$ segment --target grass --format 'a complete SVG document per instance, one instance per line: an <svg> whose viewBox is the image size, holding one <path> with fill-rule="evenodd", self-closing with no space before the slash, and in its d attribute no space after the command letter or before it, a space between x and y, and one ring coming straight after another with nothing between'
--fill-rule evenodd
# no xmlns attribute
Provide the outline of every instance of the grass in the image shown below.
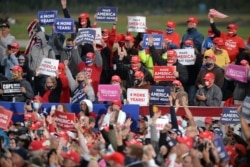
<svg viewBox="0 0 250 167"><path fill-rule="evenodd" d="M164 15L146 15L147 25L148 28L152 29L165 30L165 25L167 20L172 20L176 21L177 25L176 31L180 33L181 37L185 32L186 30L186 26L185 21L189 16L189 14L168 14ZM239 25L238 35L239 35L245 39L250 35L249 28L250 30L250 20L249 15L239 14L234 14L230 15L229 13L229 17L225 19L216 19L215 22L218 28L222 31L226 31L226 25L229 23L235 23ZM35 19L36 15L34 14L18 14L11 16L16 19L17 19L17 24L13 25L11 25L11 32L16 38L17 39L21 39L23 40L28 39L28 34L27 36L26 28L30 21L34 19ZM209 21L207 17L207 15L193 15L197 17L199 21L198 30L206 36L207 34L207 30L209 26ZM127 16L131 16L129 15L119 15L117 26L117 32L124 33L126 32L127 26ZM111 28L112 24L102 23L98 23L99 26L103 28ZM47 26L46 29L46 33L51 33L51 27ZM73 18L77 19L78 15L73 15ZM91 20L93 20L93 13L92 16Z"/></svg>

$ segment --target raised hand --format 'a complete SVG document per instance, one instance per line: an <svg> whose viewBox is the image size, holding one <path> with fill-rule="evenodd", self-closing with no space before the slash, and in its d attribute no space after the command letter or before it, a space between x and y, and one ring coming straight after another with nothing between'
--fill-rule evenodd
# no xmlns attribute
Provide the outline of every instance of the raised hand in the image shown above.
<svg viewBox="0 0 250 167"><path fill-rule="evenodd" d="M67 6L67 0L61 0L61 4L63 9L65 9Z"/></svg>

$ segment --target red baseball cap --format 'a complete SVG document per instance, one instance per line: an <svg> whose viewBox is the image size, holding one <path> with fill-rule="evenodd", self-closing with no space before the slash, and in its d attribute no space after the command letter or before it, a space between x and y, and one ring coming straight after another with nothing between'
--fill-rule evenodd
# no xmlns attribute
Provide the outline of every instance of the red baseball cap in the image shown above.
<svg viewBox="0 0 250 167"><path fill-rule="evenodd" d="M141 142L135 139L131 139L131 140L125 142L126 144L126 146L135 145L140 145L141 147L142 143Z"/></svg>
<svg viewBox="0 0 250 167"><path fill-rule="evenodd" d="M125 35L121 33L116 35L116 39L115 42L118 42L125 41Z"/></svg>
<svg viewBox="0 0 250 167"><path fill-rule="evenodd" d="M208 28L208 36L213 35L214 35L214 33L211 28Z"/></svg>
<svg viewBox="0 0 250 167"><path fill-rule="evenodd" d="M122 154L118 152L115 152L109 155L104 155L102 156L104 160L109 161L113 161L118 164L123 165L124 165L124 158L123 154Z"/></svg>
<svg viewBox="0 0 250 167"><path fill-rule="evenodd" d="M30 130L34 131L38 129L38 125L34 123L33 122L30 128Z"/></svg>
<svg viewBox="0 0 250 167"><path fill-rule="evenodd" d="M38 95L37 95L33 97L32 100L36 100L42 102L42 97Z"/></svg>
<svg viewBox="0 0 250 167"><path fill-rule="evenodd" d="M113 75L111 79L111 81L115 81L121 83L121 78L117 75Z"/></svg>
<svg viewBox="0 0 250 167"><path fill-rule="evenodd" d="M79 17L79 18L84 19L85 19L89 18L89 14L87 13L81 13Z"/></svg>
<svg viewBox="0 0 250 167"><path fill-rule="evenodd" d="M209 124L212 123L212 117L205 117L205 124Z"/></svg>
<svg viewBox="0 0 250 167"><path fill-rule="evenodd" d="M240 64L244 66L246 66L250 63L248 61L243 59L243 60L240 61Z"/></svg>
<svg viewBox="0 0 250 167"><path fill-rule="evenodd" d="M235 144L234 146L237 152L238 149L242 154L244 157L247 153L247 151L245 146L241 144L237 144L239 143Z"/></svg>
<svg viewBox="0 0 250 167"><path fill-rule="evenodd" d="M176 27L176 23L173 21L169 21L166 23L166 27L171 28L175 28Z"/></svg>
<svg viewBox="0 0 250 167"><path fill-rule="evenodd" d="M224 46L225 45L224 42L223 38L217 37L213 39L214 44L218 45L219 46Z"/></svg>
<svg viewBox="0 0 250 167"><path fill-rule="evenodd" d="M235 24L229 24L227 27L227 29L233 30L237 31L238 30L238 26Z"/></svg>
<svg viewBox="0 0 250 167"><path fill-rule="evenodd" d="M66 159L69 159L75 163L78 163L76 164L80 163L80 157L79 153L78 153L74 151L70 151L66 153L61 153L61 156Z"/></svg>
<svg viewBox="0 0 250 167"><path fill-rule="evenodd" d="M47 148L45 145L44 147L42 141L37 140L33 140L30 144L29 146L29 150L33 151L42 150L46 150Z"/></svg>
<svg viewBox="0 0 250 167"><path fill-rule="evenodd" d="M17 65L13 66L11 70L15 72L23 72L23 70L21 66Z"/></svg>
<svg viewBox="0 0 250 167"><path fill-rule="evenodd" d="M186 22L190 22L198 24L198 22L197 18L193 17L189 17Z"/></svg>
<svg viewBox="0 0 250 167"><path fill-rule="evenodd" d="M214 54L210 54L206 56L205 57L205 58L209 58L213 60L214 61L216 61L216 58Z"/></svg>
<svg viewBox="0 0 250 167"><path fill-rule="evenodd" d="M136 71L134 74L135 77L143 78L144 77L144 73L141 71Z"/></svg>
<svg viewBox="0 0 250 167"><path fill-rule="evenodd" d="M188 39L189 40L187 40L183 43L186 45L194 46L194 44L193 40Z"/></svg>
<svg viewBox="0 0 250 167"><path fill-rule="evenodd" d="M35 119L35 117L33 113L26 113L24 116L24 120L27 120L31 119L32 123Z"/></svg>
<svg viewBox="0 0 250 167"><path fill-rule="evenodd" d="M177 138L176 138L179 143L183 143L184 144L190 149L194 148L193 147L193 140L190 136L186 136L182 137L181 136L177 136Z"/></svg>
<svg viewBox="0 0 250 167"><path fill-rule="evenodd" d="M178 55L177 54L175 50L168 50L167 52L167 56L169 57L173 57Z"/></svg>
<svg viewBox="0 0 250 167"><path fill-rule="evenodd" d="M199 136L200 138L205 139L213 140L214 136L214 134L210 131L206 131L199 134Z"/></svg>
<svg viewBox="0 0 250 167"><path fill-rule="evenodd" d="M215 77L213 73L209 72L204 76L204 78L202 79L207 80L214 79Z"/></svg>
<svg viewBox="0 0 250 167"><path fill-rule="evenodd" d="M13 42L11 45L12 49L13 48L19 49L19 43L17 42Z"/></svg>
<svg viewBox="0 0 250 167"><path fill-rule="evenodd" d="M114 100L112 103L112 105L117 105L121 107L122 107L122 104L120 100Z"/></svg>
<svg viewBox="0 0 250 167"><path fill-rule="evenodd" d="M133 36L129 35L125 36L125 41L127 41L134 42L135 40Z"/></svg>
<svg viewBox="0 0 250 167"><path fill-rule="evenodd" d="M129 62L134 63L140 63L141 61L140 57L137 55L131 57L131 61Z"/></svg>
<svg viewBox="0 0 250 167"><path fill-rule="evenodd" d="M179 80L175 80L171 83L174 85L178 86L182 86L182 84Z"/></svg>

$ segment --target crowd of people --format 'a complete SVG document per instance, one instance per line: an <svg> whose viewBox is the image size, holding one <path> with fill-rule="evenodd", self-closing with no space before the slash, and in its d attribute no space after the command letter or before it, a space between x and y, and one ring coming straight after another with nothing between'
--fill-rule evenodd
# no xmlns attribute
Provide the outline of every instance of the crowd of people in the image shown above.
<svg viewBox="0 0 250 167"><path fill-rule="evenodd" d="M222 101L229 101L233 104L238 105L238 112L241 113L241 105L246 96L250 96L250 75L249 71L250 55L250 37L246 42L237 33L239 27L235 24L229 24L226 28L226 32L219 31L215 24L213 15L209 15L208 28L208 33L206 37L198 31L198 21L196 17L191 16L186 20L187 30L182 37L175 31L177 24L172 20L167 21L166 28L163 32L164 38L162 49L155 49L153 37L149 36L147 49L142 47L143 35L147 33L139 33L134 37L131 32L117 33L116 26L117 22L113 23L111 30L102 28L102 43L76 45L75 40L79 28L99 27L95 21L92 26L89 13L81 13L75 24L75 33L65 40L65 35L57 33L46 34L43 27L39 26L38 20L32 21L28 28L29 43L24 52L20 50L19 44L11 32L10 26L7 22L0 25L0 71L1 81L10 81L20 82L20 93L14 96L3 95L4 90L0 87L0 101L19 102L24 102L24 122L10 122L8 129L0 129L0 167L27 167L31 166L66 167L86 166L91 167L124 167L168 167L181 166L185 167L198 166L250 166L250 129L245 118L241 117L238 126L224 125L210 117L206 117L202 125L197 124L188 106L209 106L218 107L223 105ZM134 120L122 110L122 105L127 103L127 88L145 89L149 92L152 85L169 87L171 91L169 96L170 108L169 120L161 130L157 131L156 121L164 115L158 110L154 110L146 116L140 115L139 120ZM120 85L120 99L105 103L109 106L105 114L96 114L93 110L93 105L98 102L98 88L99 84L109 84ZM55 111L69 112L65 103L78 103L79 107L73 129L65 131L56 125ZM153 66L175 66L176 70L173 73L175 81L154 81ZM241 82L225 76L226 70L229 64L244 66L248 72L247 82ZM39 67L43 58L58 59L59 63L55 76L47 76L39 73ZM195 59L193 65L184 65L179 62L177 53L174 49L194 49ZM65 18L70 18L66 0L61 0L62 10ZM42 107L43 103L59 103L47 113ZM179 107L184 107L185 115L180 122L176 117ZM130 129L133 121L139 122L136 130ZM222 141L222 148L218 149L217 140ZM8 110L0 106L1 111Z"/></svg>

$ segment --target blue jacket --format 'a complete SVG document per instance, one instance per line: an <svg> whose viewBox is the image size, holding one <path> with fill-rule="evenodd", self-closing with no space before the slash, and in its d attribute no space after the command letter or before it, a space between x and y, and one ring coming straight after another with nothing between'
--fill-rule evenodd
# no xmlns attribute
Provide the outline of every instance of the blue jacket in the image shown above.
<svg viewBox="0 0 250 167"><path fill-rule="evenodd" d="M5 69L5 77L9 79L7 80L11 80L12 78L12 74L11 70L13 67L14 66L19 64L18 61L17 57L13 54L12 54L8 56L5 55L2 60L1 63L2 67L3 65Z"/></svg>
<svg viewBox="0 0 250 167"><path fill-rule="evenodd" d="M204 40L204 36L195 28L189 30L188 28L187 32L183 35L181 44L181 48L183 48L184 42L189 39L192 40L193 40L195 47L195 49L196 47L198 51L201 52L201 48L203 40Z"/></svg>

